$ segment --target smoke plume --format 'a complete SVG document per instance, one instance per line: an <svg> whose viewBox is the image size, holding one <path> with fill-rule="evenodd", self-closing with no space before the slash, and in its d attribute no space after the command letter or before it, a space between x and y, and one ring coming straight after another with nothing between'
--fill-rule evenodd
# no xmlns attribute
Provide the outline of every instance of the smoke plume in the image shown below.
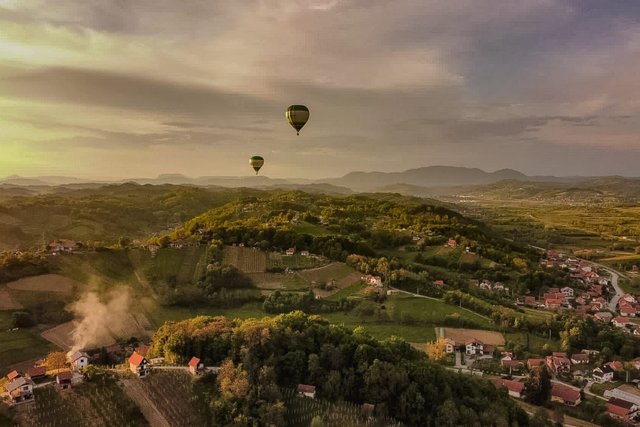
<svg viewBox="0 0 640 427"><path fill-rule="evenodd" d="M125 288L120 291L109 294L106 301L102 302L99 297L95 292L89 292L83 295L81 299L72 304L71 309L79 320L79 324L75 328L72 334L73 345L71 351L76 351L103 345L114 341L112 331L124 328L129 318L130 300L128 290Z"/></svg>

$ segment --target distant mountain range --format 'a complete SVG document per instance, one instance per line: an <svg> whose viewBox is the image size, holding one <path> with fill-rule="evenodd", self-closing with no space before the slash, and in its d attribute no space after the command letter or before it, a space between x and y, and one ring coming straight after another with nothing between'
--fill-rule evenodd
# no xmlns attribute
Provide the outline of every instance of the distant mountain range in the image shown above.
<svg viewBox="0 0 640 427"><path fill-rule="evenodd" d="M429 166L398 172L351 172L342 177L312 180L299 178L275 179L264 176L231 177L217 176L190 177L180 174L164 174L154 178L134 178L109 182L105 181L85 180L73 177L55 176L22 177L14 175L0 180L0 185L5 188L11 186L19 187L74 186L88 186L112 183L135 182L141 184L164 184L206 186L301 189L307 191L320 191L347 194L351 192L397 192L420 196L428 196L458 191L462 187L494 185L500 183L512 186L516 183L550 183L568 185L618 187L624 182L633 185L640 183L640 179L617 177L575 177L529 176L513 169L504 169L493 172L487 172L480 169L448 166Z"/></svg>

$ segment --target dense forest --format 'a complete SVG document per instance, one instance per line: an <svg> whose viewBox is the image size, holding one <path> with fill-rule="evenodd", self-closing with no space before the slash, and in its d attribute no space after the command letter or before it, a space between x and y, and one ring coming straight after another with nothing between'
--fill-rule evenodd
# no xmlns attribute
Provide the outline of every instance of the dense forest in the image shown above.
<svg viewBox="0 0 640 427"><path fill-rule="evenodd" d="M360 329L352 330L330 324L319 317L297 311L270 318L242 320L203 316L175 323L166 323L155 334L150 356L164 356L168 361L184 363L194 355L200 357L207 365L223 366L216 388L211 390L212 425L274 425L283 416L284 404L276 387L296 388L298 384L316 385L319 398L335 401L344 400L358 404L373 403L377 414L390 416L409 425L436 426L442 425L489 426L528 425L528 416L507 396L506 391L497 389L489 382L452 373L429 361L424 353L418 351L402 340L394 338L381 342L370 337Z"/></svg>

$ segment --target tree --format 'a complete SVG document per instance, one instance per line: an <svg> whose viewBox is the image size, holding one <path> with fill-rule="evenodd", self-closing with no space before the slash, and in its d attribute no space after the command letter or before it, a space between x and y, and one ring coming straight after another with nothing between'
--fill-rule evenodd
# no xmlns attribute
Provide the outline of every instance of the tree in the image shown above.
<svg viewBox="0 0 640 427"><path fill-rule="evenodd" d="M245 397L249 391L249 381L247 372L243 370L241 366L236 367L231 359L226 359L221 366L217 378L220 390L224 397L228 399L232 398L241 399Z"/></svg>
<svg viewBox="0 0 640 427"><path fill-rule="evenodd" d="M446 342L445 338L440 337L434 342L430 342L426 344L426 352L428 356L431 360L438 361L444 359L446 356Z"/></svg>
<svg viewBox="0 0 640 427"><path fill-rule="evenodd" d="M536 405L541 405L547 402L550 396L551 386L550 376L548 370L543 366L531 370L529 376L525 382L525 400Z"/></svg>
<svg viewBox="0 0 640 427"><path fill-rule="evenodd" d="M45 360L45 364L48 370L55 370L65 368L67 365L67 360L65 352L50 352L47 356Z"/></svg>
<svg viewBox="0 0 640 427"><path fill-rule="evenodd" d="M22 311L17 311L12 313L11 322L12 328L26 328L34 326L35 322L30 312Z"/></svg>

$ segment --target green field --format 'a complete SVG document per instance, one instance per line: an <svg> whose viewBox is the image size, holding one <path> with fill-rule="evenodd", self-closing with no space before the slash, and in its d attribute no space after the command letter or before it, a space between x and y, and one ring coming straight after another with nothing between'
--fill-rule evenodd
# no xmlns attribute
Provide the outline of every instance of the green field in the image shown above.
<svg viewBox="0 0 640 427"><path fill-rule="evenodd" d="M7 311L0 311L0 370L9 365L23 361L37 358L46 355L46 353L55 347L47 341L41 338L37 331L33 329L21 329L14 331L10 330L11 324L11 314Z"/></svg>
<svg viewBox="0 0 640 427"><path fill-rule="evenodd" d="M308 269L320 267L327 264L327 261L315 257L307 256L303 256L299 253L295 253L294 255L286 255L276 252L272 252L268 254L267 268L288 268L297 270L304 269Z"/></svg>
<svg viewBox="0 0 640 427"><path fill-rule="evenodd" d="M359 281L353 284L338 291L327 298L329 300L339 301L340 299L356 296L360 291L364 290L367 286L363 282Z"/></svg>
<svg viewBox="0 0 640 427"><path fill-rule="evenodd" d="M435 331L433 326L419 325L406 325L400 324L390 321L384 321L364 320L355 316L350 313L330 313L321 315L332 323L353 329L359 326L363 327L367 333L378 339L386 339L395 336L402 338L410 342L425 342L435 340Z"/></svg>
<svg viewBox="0 0 640 427"><path fill-rule="evenodd" d="M293 227L292 227L295 232L302 234L306 234L314 236L321 236L333 234L328 230L326 228L319 225L309 223L305 221L302 221Z"/></svg>
<svg viewBox="0 0 640 427"><path fill-rule="evenodd" d="M442 325L446 315L457 314L462 318L473 322L481 327L489 329L493 327L491 323L487 318L476 313L459 308L459 307L447 304L441 301L427 298L422 298L407 296L398 296L389 298L388 305L391 309L392 313L395 317L394 311L399 311L403 313L407 313L418 322L422 322L434 325Z"/></svg>

